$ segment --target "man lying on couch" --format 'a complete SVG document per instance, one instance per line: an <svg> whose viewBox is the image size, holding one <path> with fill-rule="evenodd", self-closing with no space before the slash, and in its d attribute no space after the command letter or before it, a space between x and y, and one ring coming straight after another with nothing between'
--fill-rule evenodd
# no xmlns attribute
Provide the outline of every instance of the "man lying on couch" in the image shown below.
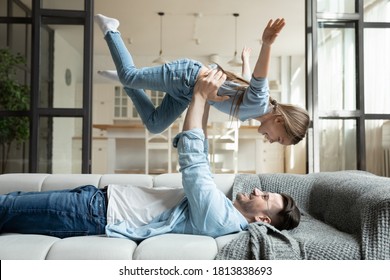
<svg viewBox="0 0 390 280"><path fill-rule="evenodd" d="M266 193L256 189L250 194L239 193L233 203L216 186L212 177L208 160L207 123L209 108L207 99L219 100L216 91L226 78L223 73L212 70L207 77L201 77L195 86L193 96L184 121L183 131L176 136L173 144L178 150L180 169L182 176L183 189L157 188L153 189L135 186L110 185L104 190L89 185L70 190L38 192L15 192L0 196L0 232L26 233L50 235L60 237L103 234L113 237L124 237L137 241L153 236L171 232L176 233L205 235L215 237L245 230L249 223L259 221L269 223L279 229L291 229L297 226L300 220L300 212L292 198L286 194Z"/></svg>

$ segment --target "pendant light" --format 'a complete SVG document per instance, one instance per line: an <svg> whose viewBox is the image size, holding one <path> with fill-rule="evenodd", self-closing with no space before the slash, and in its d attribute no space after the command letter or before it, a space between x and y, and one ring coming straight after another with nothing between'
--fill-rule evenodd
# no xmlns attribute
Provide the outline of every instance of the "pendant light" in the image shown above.
<svg viewBox="0 0 390 280"><path fill-rule="evenodd" d="M163 36L162 32L163 26L163 16L166 14L163 12L158 12L158 14L160 17L160 48L159 57L154 60L153 59L153 63L160 64L164 64L166 61L163 56L162 44L163 40Z"/></svg>
<svg viewBox="0 0 390 280"><path fill-rule="evenodd" d="M233 15L235 18L235 49L234 56L232 60L228 61L228 64L232 66L240 66L242 65L242 61L241 60L238 56L237 51L237 21L239 14L240 13L233 13Z"/></svg>

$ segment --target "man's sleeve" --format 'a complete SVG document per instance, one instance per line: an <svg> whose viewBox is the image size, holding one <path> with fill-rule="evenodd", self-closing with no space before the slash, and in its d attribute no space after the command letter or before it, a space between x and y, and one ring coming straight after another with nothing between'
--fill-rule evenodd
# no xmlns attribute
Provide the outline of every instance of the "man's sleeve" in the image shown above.
<svg viewBox="0 0 390 280"><path fill-rule="evenodd" d="M173 141L173 145L178 151L180 170L182 172L196 164L198 169L200 166L206 165L205 167L209 168L209 163L207 157L208 147L204 147L207 145L207 140L205 144L205 137L202 129L195 128L190 130L181 132L175 137Z"/></svg>
<svg viewBox="0 0 390 280"><path fill-rule="evenodd" d="M194 129L186 131L179 134L175 137L173 145L177 147L178 151L180 170L182 174L182 181L185 193L190 203L201 207L203 206L198 204L206 204L208 203L204 196L207 192L215 192L220 193L217 189L211 173L208 158L208 149L205 145L208 143L205 137L202 129Z"/></svg>
<svg viewBox="0 0 390 280"><path fill-rule="evenodd" d="M192 227L194 228L194 233L212 236L218 236L242 230L248 224L243 217L234 207L231 202L217 187L213 179L208 160L207 147L206 149L207 141L204 136L203 130L199 129L194 129L180 133L174 140L174 146L178 148L180 170L182 173L182 183L189 205L189 213Z"/></svg>

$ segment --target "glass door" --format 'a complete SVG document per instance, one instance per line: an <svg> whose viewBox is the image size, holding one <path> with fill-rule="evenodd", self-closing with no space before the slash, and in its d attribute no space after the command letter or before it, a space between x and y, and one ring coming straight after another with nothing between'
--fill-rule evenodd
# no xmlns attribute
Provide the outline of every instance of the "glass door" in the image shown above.
<svg viewBox="0 0 390 280"><path fill-rule="evenodd" d="M48 0L10 1L0 0L0 35L1 48L6 47L14 54L21 52L26 60L26 65L19 68L18 79L28 86L27 107L23 108L0 106L1 121L6 122L16 117L20 120L26 119L28 125L20 126L26 128L25 139L15 139L10 146L12 151L8 154L12 162L3 172L77 173L90 173L91 145L91 133L92 59L92 44L93 0L52 1ZM2 152L2 156L7 156L6 152Z"/></svg>
<svg viewBox="0 0 390 280"><path fill-rule="evenodd" d="M91 80L92 42L91 37L92 1L84 1L38 1L34 2L33 16L38 19L35 28L39 30L33 40L36 47L35 51L38 55L34 57L33 62L35 79L40 82L35 85L36 117L34 118L32 140L38 148L31 154L36 159L36 166L31 167L39 172L60 173L90 173L91 145Z"/></svg>
<svg viewBox="0 0 390 280"><path fill-rule="evenodd" d="M388 93L390 86L388 78L390 74L388 50L390 46L390 2L386 0L307 0L307 82L309 107L313 117L313 126L310 139L309 160L310 172L343 170L354 169L366 170L378 175L390 176L389 158L390 152L390 113L389 109L390 97Z"/></svg>

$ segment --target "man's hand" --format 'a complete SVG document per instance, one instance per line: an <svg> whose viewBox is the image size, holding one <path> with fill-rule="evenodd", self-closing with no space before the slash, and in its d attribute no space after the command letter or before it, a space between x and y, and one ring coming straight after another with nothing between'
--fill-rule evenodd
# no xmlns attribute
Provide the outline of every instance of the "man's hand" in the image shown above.
<svg viewBox="0 0 390 280"><path fill-rule="evenodd" d="M190 129L198 128L202 129L205 122L207 123L209 106L208 108L207 104L207 100L220 101L226 100L230 98L227 96L218 96L217 92L219 88L223 83L226 79L226 75L222 71L212 70L204 76L200 76L198 80L195 85L193 94L192 101L189 106L187 112L183 126L183 131L192 130Z"/></svg>
<svg viewBox="0 0 390 280"><path fill-rule="evenodd" d="M197 81L194 88L194 95L200 95L205 99L213 101L220 102L229 99L229 97L227 96L218 96L217 93L220 86L224 83L226 79L226 75L221 71L215 69L210 71L204 76L200 76Z"/></svg>
<svg viewBox="0 0 390 280"><path fill-rule="evenodd" d="M273 43L278 35L285 25L285 21L282 17L282 19L277 18L279 19L274 20L276 21L270 20L268 23L266 27L263 32L262 39L262 43L268 45L274 44Z"/></svg>

